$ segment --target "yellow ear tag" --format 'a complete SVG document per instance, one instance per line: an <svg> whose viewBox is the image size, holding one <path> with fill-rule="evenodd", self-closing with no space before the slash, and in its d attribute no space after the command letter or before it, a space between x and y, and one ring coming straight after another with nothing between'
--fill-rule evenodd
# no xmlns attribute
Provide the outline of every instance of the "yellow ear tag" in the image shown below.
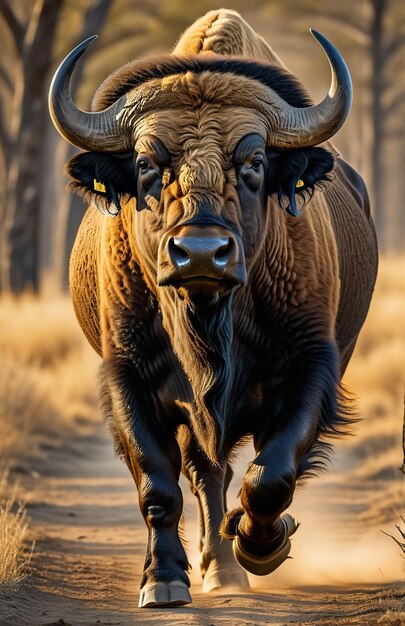
<svg viewBox="0 0 405 626"><path fill-rule="evenodd" d="M104 184L96 179L95 178L93 182L94 186L94 190L102 193L106 193L106 188Z"/></svg>
<svg viewBox="0 0 405 626"><path fill-rule="evenodd" d="M296 188L300 188L304 186L305 184L303 180L301 179L299 179L296 184Z"/></svg>

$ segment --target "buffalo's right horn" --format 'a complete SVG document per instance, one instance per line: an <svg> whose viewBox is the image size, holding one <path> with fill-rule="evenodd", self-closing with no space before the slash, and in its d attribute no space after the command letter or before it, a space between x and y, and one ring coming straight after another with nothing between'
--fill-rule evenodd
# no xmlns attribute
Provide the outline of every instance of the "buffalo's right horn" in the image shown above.
<svg viewBox="0 0 405 626"><path fill-rule="evenodd" d="M83 41L68 54L56 71L50 87L49 96L49 109L52 120L59 133L72 144L86 150L99 150L105 152L121 152L131 148L130 137L123 132L117 120L118 115L126 103L124 95L108 108L100 112L84 112L77 108L72 99L69 86L72 73L77 61L86 49L98 36L94 35Z"/></svg>

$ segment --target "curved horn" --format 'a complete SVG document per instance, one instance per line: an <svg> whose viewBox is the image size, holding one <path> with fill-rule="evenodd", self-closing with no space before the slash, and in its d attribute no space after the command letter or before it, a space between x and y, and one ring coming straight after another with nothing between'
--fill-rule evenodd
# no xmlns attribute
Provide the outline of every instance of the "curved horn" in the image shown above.
<svg viewBox="0 0 405 626"><path fill-rule="evenodd" d="M331 138L343 125L350 111L352 100L352 83L349 71L345 62L340 54L336 49L325 37L315 30L310 29L311 33L325 51L331 67L331 85L328 93L322 102L316 105L304 108L298 108L287 105L281 113L281 121L280 125L271 137L271 145L277 148L286 149L315 146Z"/></svg>
<svg viewBox="0 0 405 626"><path fill-rule="evenodd" d="M86 49L98 36L94 35L86 39L71 51L62 62L56 71L49 90L49 110L52 121L59 133L72 144L86 150L101 150L107 152L114 152L127 150L131 147L119 125L116 118L125 104L125 96L123 96L107 109L101 112L84 112L77 108L71 97L69 86L71 76L77 61Z"/></svg>

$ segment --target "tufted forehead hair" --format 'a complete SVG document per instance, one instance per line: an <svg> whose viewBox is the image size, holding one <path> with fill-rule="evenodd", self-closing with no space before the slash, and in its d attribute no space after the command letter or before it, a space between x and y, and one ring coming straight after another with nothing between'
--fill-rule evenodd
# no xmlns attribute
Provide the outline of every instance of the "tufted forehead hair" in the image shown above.
<svg viewBox="0 0 405 626"><path fill-rule="evenodd" d="M289 104L296 107L303 107L310 106L312 102L308 95L296 78L283 68L253 60L236 57L224 57L212 54L189 57L180 57L173 55L168 55L133 61L113 72L102 84L97 91L94 98L92 108L96 111L104 110L123 95L134 90L144 92L148 83L155 89L158 84L164 84L167 79L176 75L185 76L189 75L199 76L206 73L215 74L217 78L216 83L217 89L222 84L222 92L227 91L230 98L232 91L235 95L238 91L233 86L247 81L252 89L251 81L256 81L256 88L265 93L270 88Z"/></svg>
<svg viewBox="0 0 405 626"><path fill-rule="evenodd" d="M134 145L137 152L144 150L144 138L152 135L159 138L170 153L171 165L178 174L178 181L183 195L197 189L209 189L222 196L226 178L232 175L234 149L243 136L254 133L261 136L264 142L270 137L272 113L275 120L275 111L252 110L252 80L244 77L205 72L197 75L190 73L170 76L161 80L154 79L127 94L127 104L120 114L120 118L133 134Z"/></svg>
<svg viewBox="0 0 405 626"><path fill-rule="evenodd" d="M233 160L235 147L243 136L254 133L261 136L265 143L268 132L268 121L265 116L244 108L227 107L206 103L197 108L184 107L176 110L176 116L168 109L152 111L138 120L134 128L134 147L137 152L155 153L154 146L150 138L158 138L169 152L171 166L177 174L182 196L196 189L209 189L219 195L223 194L225 182L234 175Z"/></svg>

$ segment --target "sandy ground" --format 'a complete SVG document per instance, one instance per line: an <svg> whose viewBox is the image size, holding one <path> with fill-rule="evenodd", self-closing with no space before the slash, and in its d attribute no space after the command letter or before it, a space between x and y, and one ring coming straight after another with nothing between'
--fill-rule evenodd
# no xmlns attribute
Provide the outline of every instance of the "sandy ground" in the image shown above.
<svg viewBox="0 0 405 626"><path fill-rule="evenodd" d="M0 597L0 626L40 625L45 626L134 626L139 625L232 626L298 624L337 625L405 624L403 609L403 587L386 581L381 567L381 581L370 585L343 585L332 585L333 577L330 573L323 576L317 560L310 558L303 548L305 534L294 539L293 558L280 567L280 578L275 574L263 579L252 578L253 591L245 594L202 595L197 562L195 504L185 485L185 513L189 553L194 567L191 575L193 603L187 607L161 610L137 609L139 582L143 563L146 532L136 504L136 492L127 469L113 455L111 441L101 425L93 425L57 450L48 450L45 459L37 461L33 472L21 480L27 494L27 506L36 543L32 564L32 575L16 589L6 589ZM319 575L316 585L290 587L301 580L294 568L311 570L311 562ZM322 505L327 483L305 489ZM305 519L305 509L310 510L314 500L298 496L307 505L300 508ZM394 547L388 558L401 559ZM315 534L322 542L322 533L315 528ZM233 498L239 485L237 479L233 488ZM243 462L236 473L243 474ZM307 545L312 546L310 532ZM329 556L330 571L334 569Z"/></svg>

